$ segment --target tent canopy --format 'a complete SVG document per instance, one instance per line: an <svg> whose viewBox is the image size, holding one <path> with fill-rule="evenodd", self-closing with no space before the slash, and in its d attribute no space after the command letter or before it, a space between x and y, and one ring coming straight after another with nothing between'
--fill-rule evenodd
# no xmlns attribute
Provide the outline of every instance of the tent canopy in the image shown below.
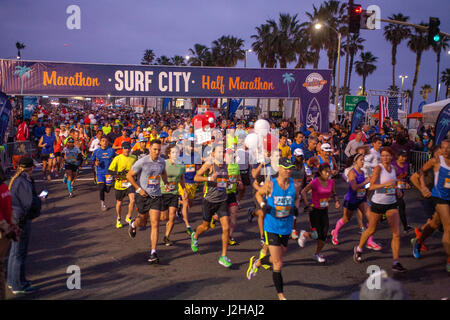
<svg viewBox="0 0 450 320"><path fill-rule="evenodd" d="M423 120L425 124L429 124L434 125L440 112L446 105L450 103L450 99L446 99L431 103L423 106Z"/></svg>

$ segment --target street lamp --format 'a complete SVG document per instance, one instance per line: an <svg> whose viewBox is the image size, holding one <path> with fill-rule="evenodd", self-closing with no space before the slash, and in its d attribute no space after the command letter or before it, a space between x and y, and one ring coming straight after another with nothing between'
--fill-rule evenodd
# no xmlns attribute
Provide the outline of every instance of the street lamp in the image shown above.
<svg viewBox="0 0 450 320"><path fill-rule="evenodd" d="M247 66L247 53L253 52L252 51L252 49L247 49L249 50L245 50L245 54L244 67L245 69Z"/></svg>
<svg viewBox="0 0 450 320"><path fill-rule="evenodd" d="M401 90L399 91L403 92L403 89L404 79L406 79L409 77L406 75L401 75L398 77L402 79L401 88Z"/></svg>
<svg viewBox="0 0 450 320"><path fill-rule="evenodd" d="M324 25L326 26L335 32L338 36L338 52L337 65L337 69L336 90L335 105L337 111L338 106L339 94L339 87L340 67L340 60L341 40L341 33L336 30L328 25ZM317 23L313 26L316 30L320 30L322 28L323 24L319 23ZM336 115L337 117L337 112Z"/></svg>

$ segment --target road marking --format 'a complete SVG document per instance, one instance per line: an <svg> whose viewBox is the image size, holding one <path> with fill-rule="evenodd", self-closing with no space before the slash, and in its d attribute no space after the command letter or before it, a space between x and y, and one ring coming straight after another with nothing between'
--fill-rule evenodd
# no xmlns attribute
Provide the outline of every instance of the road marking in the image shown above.
<svg viewBox="0 0 450 320"><path fill-rule="evenodd" d="M35 182L61 182L64 180L62 179L53 179L49 181L47 180L35 180ZM78 178L74 181L92 181L95 179L91 178Z"/></svg>

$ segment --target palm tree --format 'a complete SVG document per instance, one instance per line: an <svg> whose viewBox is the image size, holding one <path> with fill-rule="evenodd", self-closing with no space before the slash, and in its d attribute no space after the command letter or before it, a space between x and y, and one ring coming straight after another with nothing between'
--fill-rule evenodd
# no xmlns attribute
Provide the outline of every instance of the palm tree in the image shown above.
<svg viewBox="0 0 450 320"><path fill-rule="evenodd" d="M17 56L20 60L21 56L21 50L25 49L26 46L22 43L18 42L16 42L16 47L18 51L18 54Z"/></svg>
<svg viewBox="0 0 450 320"><path fill-rule="evenodd" d="M194 49L189 49L190 56L189 59L189 64L192 66L211 66L212 64L212 56L211 52L209 48L201 44L196 44L194 45Z"/></svg>
<svg viewBox="0 0 450 320"><path fill-rule="evenodd" d="M376 65L374 64L377 60L378 58L374 56L373 56L371 52L362 52L360 55L360 61L356 61L355 64L355 69L357 74L361 76L362 76L363 80L362 91L364 95L366 91L366 87L365 85L367 76L373 73L376 69Z"/></svg>
<svg viewBox="0 0 450 320"><path fill-rule="evenodd" d="M444 51L445 52L449 47L449 42L448 44L449 39L447 37L443 37L438 43L439 44L433 44L432 47L437 57L437 71L436 84L436 88L440 87L439 86L439 76L440 62L441 52ZM438 97L438 90L436 90L435 97L435 101L437 101Z"/></svg>
<svg viewBox="0 0 450 320"><path fill-rule="evenodd" d="M416 64L415 73L412 85L412 95L410 103L409 114L413 113L412 112L415 88L418 80L418 75L420 67L421 62L421 58L423 51L428 50L429 46L426 32L420 29L415 28L415 33L410 35L410 39L408 42L408 46L410 50L416 53ZM420 25L426 26L428 25L422 22Z"/></svg>
<svg viewBox="0 0 450 320"><path fill-rule="evenodd" d="M164 55L161 56L156 59L156 64L159 65L172 65L172 62L170 58Z"/></svg>
<svg viewBox="0 0 450 320"><path fill-rule="evenodd" d="M245 60L245 51L243 48L244 44L244 40L237 38L233 36L223 36L213 42L212 53L213 60L216 66L229 67L234 67L239 60Z"/></svg>
<svg viewBox="0 0 450 320"><path fill-rule="evenodd" d="M16 66L16 71L13 73L18 76L21 77L21 96L23 93L23 87L25 75L28 78L30 78L30 73L31 69L29 67L25 66Z"/></svg>
<svg viewBox="0 0 450 320"><path fill-rule="evenodd" d="M362 38L360 38L358 34L352 34L351 36L347 38L347 42L343 45L346 51L348 50L349 58L350 58L348 74L348 80L347 87L350 89L352 71L353 71L354 58L358 51L362 51L365 47L361 44L366 40Z"/></svg>
<svg viewBox="0 0 450 320"><path fill-rule="evenodd" d="M450 95L450 68L448 68L442 72L441 75L441 80L444 84L446 87L446 97L447 99Z"/></svg>
<svg viewBox="0 0 450 320"><path fill-rule="evenodd" d="M390 23L384 27L384 35L386 40L392 44L392 85L395 86L395 67L397 62L396 60L397 48L400 43L404 40L408 39L410 35L410 31L409 27L402 25ZM405 22L409 20L409 17L399 13L387 18L393 20L401 21Z"/></svg>
<svg viewBox="0 0 450 320"><path fill-rule="evenodd" d="M398 86L394 85L392 85L388 87L388 91L398 92L400 91Z"/></svg>
<svg viewBox="0 0 450 320"><path fill-rule="evenodd" d="M432 93L433 89L429 84L426 84L421 87L420 94L423 98L426 101L428 94Z"/></svg>
<svg viewBox="0 0 450 320"><path fill-rule="evenodd" d="M283 83L287 85L288 91L288 97L290 97L290 87L289 85L290 83L295 81L295 78L294 78L292 73L286 73L282 75L283 79Z"/></svg>
<svg viewBox="0 0 450 320"><path fill-rule="evenodd" d="M146 49L144 55L141 61L142 66L143 65L151 65L154 61L155 57L155 53L150 49Z"/></svg>
<svg viewBox="0 0 450 320"><path fill-rule="evenodd" d="M308 21L306 25L306 30L311 36L310 46L313 53L313 68L318 68L318 64L320 57L320 51L323 47L323 45L327 40L327 32L318 32L314 27L315 24L320 21L324 21L324 11L317 8L313 5L313 13L304 12L309 19L309 23Z"/></svg>
<svg viewBox="0 0 450 320"><path fill-rule="evenodd" d="M276 60L275 45L275 36L270 25L268 24L263 24L256 28L257 34L250 37L256 41L252 43L252 48L255 53L260 64L262 68L266 67L271 68L275 68L277 64Z"/></svg>
<svg viewBox="0 0 450 320"><path fill-rule="evenodd" d="M314 53L309 50L311 40L311 36L305 28L302 28L297 35L297 38L295 42L295 49L297 56L297 63L295 68L299 68L304 69L308 65L314 63Z"/></svg>
<svg viewBox="0 0 450 320"><path fill-rule="evenodd" d="M184 57L177 55L176 55L170 59L172 65L181 66L186 66L185 59Z"/></svg>

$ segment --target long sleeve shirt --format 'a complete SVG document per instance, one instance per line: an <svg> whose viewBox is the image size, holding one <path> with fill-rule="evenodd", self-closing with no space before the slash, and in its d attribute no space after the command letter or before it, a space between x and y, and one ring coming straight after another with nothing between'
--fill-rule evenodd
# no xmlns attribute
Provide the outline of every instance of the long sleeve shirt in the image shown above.
<svg viewBox="0 0 450 320"><path fill-rule="evenodd" d="M362 141L358 142L355 140L351 140L347 145L347 146L345 149L345 154L348 158L349 157L355 154L356 154L356 149L359 147L364 145L364 143Z"/></svg>

